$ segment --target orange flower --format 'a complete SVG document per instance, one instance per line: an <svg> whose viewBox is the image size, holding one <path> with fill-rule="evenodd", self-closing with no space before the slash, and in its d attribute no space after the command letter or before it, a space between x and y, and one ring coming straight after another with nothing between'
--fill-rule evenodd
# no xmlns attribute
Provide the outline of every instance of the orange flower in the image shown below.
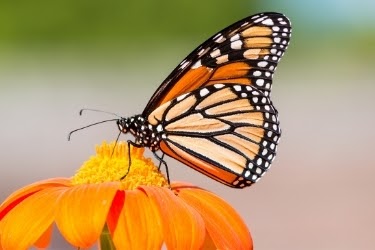
<svg viewBox="0 0 375 250"><path fill-rule="evenodd" d="M143 156L144 149L131 148L132 163L129 173L123 178L128 168L127 145L119 142L112 155L114 144L103 144L96 149L97 154L89 159L72 178L55 178L37 182L22 188L10 195L0 206L0 250L27 249L31 247L46 248L50 242L54 222L65 239L75 247L88 248L100 240L101 236L107 235L117 249L159 249L164 245L169 249L252 249L252 240L248 229L234 209L219 197L210 192L187 183L175 182L169 187L167 181L151 161Z"/></svg>

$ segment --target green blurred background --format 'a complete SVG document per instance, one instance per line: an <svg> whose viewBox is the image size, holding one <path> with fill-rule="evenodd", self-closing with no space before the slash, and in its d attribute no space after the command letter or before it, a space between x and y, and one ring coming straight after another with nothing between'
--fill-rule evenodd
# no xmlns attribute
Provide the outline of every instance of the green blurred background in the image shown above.
<svg viewBox="0 0 375 250"><path fill-rule="evenodd" d="M288 51L279 66L274 81L273 100L280 113L283 135L276 160L271 171L257 184L249 189L237 190L224 187L168 158L172 179L189 181L214 191L224 197L237 209L251 229L256 249L373 249L375 242L374 160L375 120L374 80L375 32L375 1L340 1L336 0L294 1L227 1L219 0L178 2L174 1L101 1L97 0L85 1L12 1L2 0L0 4L0 89L1 141L0 195L1 201L14 190L26 184L42 179L58 176L70 176L93 153L95 144L116 139L118 131L114 123L88 129L76 134L67 143L66 136L70 130L111 117L101 113L88 113L82 117L78 117L78 110L85 107L106 110L126 116L140 113L154 91L174 67L199 44L219 30L244 17L262 11L284 12L291 20L293 25L292 41ZM57 235L51 249L69 249Z"/></svg>

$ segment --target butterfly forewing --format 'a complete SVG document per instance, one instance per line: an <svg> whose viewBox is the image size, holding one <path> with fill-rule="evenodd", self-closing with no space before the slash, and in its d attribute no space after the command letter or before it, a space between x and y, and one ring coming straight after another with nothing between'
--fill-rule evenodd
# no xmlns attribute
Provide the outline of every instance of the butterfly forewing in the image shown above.
<svg viewBox="0 0 375 250"><path fill-rule="evenodd" d="M131 132L136 138L134 145L141 147L148 147L153 151L160 150L172 157L210 177L231 187L242 188L250 185L259 180L270 167L275 155L281 133L279 125L278 114L270 99L273 74L289 43L291 32L289 19L280 13L261 13L244 19L230 26L213 36L197 48L178 65L160 86L152 97L141 115L120 119L117 124L123 133Z"/></svg>
<svg viewBox="0 0 375 250"><path fill-rule="evenodd" d="M289 43L291 28L288 18L281 14L277 13L263 13L248 17L228 27L210 38L196 49L180 63L161 85L152 97L144 110L143 115L146 116L159 106L179 96L197 89L219 83L255 86L267 96L270 94L273 74L280 59L283 55Z"/></svg>
<svg viewBox="0 0 375 250"><path fill-rule="evenodd" d="M258 180L268 169L275 155L280 134L279 123L276 110L267 96L255 87L246 85L224 83L204 87L178 97L160 106L149 115L148 121L155 126L161 124L164 129L164 138L160 145L163 152L201 172L229 186L240 188L250 185Z"/></svg>

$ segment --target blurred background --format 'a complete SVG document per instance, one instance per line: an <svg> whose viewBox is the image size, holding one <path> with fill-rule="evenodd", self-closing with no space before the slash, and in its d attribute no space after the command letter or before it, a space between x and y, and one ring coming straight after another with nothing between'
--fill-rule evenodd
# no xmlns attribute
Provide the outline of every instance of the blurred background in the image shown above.
<svg viewBox="0 0 375 250"><path fill-rule="evenodd" d="M292 20L293 32L291 44L274 77L273 102L279 110L283 134L277 157L270 172L257 184L245 190L235 190L218 184L171 159L167 159L172 180L185 180L213 191L231 203L244 219L252 232L256 250L286 249L290 250L305 249L375 249L375 208L374 191L375 161L373 155L375 136L374 92L375 20L375 2L370 0L354 1L323 0L307 1L228 1L218 0L177 2L173 1L101 1L97 0L83 1L66 0L62 1L14 1L2 0L0 4L0 181L0 201L4 200L11 192L22 186L41 179L60 176L69 177L94 151L94 146L105 140L114 141L118 133L115 123L104 124L74 134L71 141L66 140L69 131L85 125L113 117L99 113L88 113L80 117L77 112L82 108L94 108L115 112L125 116L141 113L149 98L163 80L183 58L208 37L237 20L260 11L273 11L285 13ZM50 249L72 249L56 236Z"/></svg>

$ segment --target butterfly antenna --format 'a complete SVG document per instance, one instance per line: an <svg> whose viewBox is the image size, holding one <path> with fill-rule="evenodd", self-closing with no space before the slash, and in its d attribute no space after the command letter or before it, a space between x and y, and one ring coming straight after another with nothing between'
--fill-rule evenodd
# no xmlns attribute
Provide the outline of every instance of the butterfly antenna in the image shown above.
<svg viewBox="0 0 375 250"><path fill-rule="evenodd" d="M83 112L89 111L103 113L113 115L119 118L123 118L123 117L115 113L101 110L96 109L84 108L80 110L79 113L80 116L83 115Z"/></svg>
<svg viewBox="0 0 375 250"><path fill-rule="evenodd" d="M115 142L114 146L112 150L111 157L111 159L113 155L116 147L118 143L119 139L120 136L122 132L120 131L115 141Z"/></svg>
<svg viewBox="0 0 375 250"><path fill-rule="evenodd" d="M76 132L87 128L92 126L108 122L112 121L116 121L119 119L117 118L115 119L113 119L105 120L91 124L88 125L74 130L70 131L68 135L68 141L70 141L71 135Z"/></svg>

